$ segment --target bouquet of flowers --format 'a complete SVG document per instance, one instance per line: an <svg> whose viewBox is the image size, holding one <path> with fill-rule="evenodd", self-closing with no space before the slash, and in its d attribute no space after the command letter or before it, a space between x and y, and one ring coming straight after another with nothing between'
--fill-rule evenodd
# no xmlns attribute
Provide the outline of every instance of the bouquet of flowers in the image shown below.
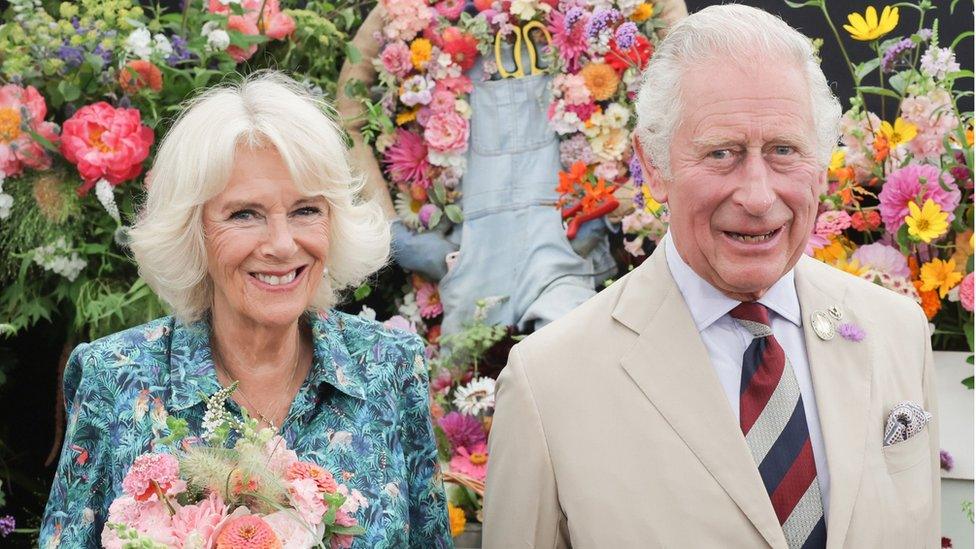
<svg viewBox="0 0 976 549"><path fill-rule="evenodd" d="M598 3L573 0L478 0L467 12L463 1L384 0L385 15L381 54L375 61L382 97L367 109L369 119L363 135L374 145L391 186L399 216L408 226L422 232L440 224L445 216L452 222L461 222L458 183L464 173L471 111L467 98L473 88L469 73L479 55L486 55L478 78L490 79L510 72L497 64L495 52L502 44L517 47L525 40L533 42L530 54L540 57L536 68L554 75L548 116L552 129L561 137L561 161L567 169L581 161L588 173L606 181L609 186L629 188L628 198L636 193L630 147L631 111L640 76L653 51L653 31L660 26L651 3L638 0L618 0ZM574 194L565 195L568 219L583 213Z"/></svg>
<svg viewBox="0 0 976 549"><path fill-rule="evenodd" d="M111 503L106 526L102 534L102 546L109 549L131 547L173 547L211 549L254 547L303 549L314 547L349 548L354 536L365 532L353 516L358 509L369 505L361 494L338 482L329 471L313 463L301 461L271 429L259 429L256 421L246 417L238 422L225 409L223 404L237 384L209 397L203 439L189 440L185 420L167 418L170 435L156 444L173 448L172 452L145 453L137 458L122 481L123 494ZM232 433L239 436L231 448L224 447Z"/></svg>
<svg viewBox="0 0 976 549"><path fill-rule="evenodd" d="M841 144L834 153L829 170L829 191L821 199L821 208L807 251L820 260L916 300L934 326L934 345L936 349L973 350L973 113L959 111L959 98L972 93L956 89L957 80L974 77L972 71L960 69L953 51L966 36L940 37L937 19L926 29L926 14L933 6L924 1L884 7L880 14L871 6L864 14L851 13L844 28L853 40L867 44L876 57L860 63L849 62L846 46L833 26L858 92L841 121ZM899 25L899 8L919 11L919 28L905 36L889 36ZM864 98L869 95L878 100L881 116L869 110ZM824 0L814 0L795 5L813 5L827 14ZM866 85L869 77L877 77L878 86ZM965 383L972 387L972 376Z"/></svg>

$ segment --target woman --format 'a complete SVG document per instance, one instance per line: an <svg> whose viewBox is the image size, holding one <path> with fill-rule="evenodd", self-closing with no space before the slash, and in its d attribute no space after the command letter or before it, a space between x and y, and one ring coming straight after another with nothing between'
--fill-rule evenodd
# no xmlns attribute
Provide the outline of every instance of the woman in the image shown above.
<svg viewBox="0 0 976 549"><path fill-rule="evenodd" d="M209 90L188 107L159 147L143 212L131 232L131 246L142 276L171 307L174 315L75 348L65 372L65 395L70 418L63 451L41 527L41 546L97 547L110 504L120 493L122 479L135 458L151 448L153 440L165 431L167 416L186 419L192 433L200 433L206 397L235 381L240 384L228 405L233 414L246 413L279 432L301 459L315 462L343 478L369 501L355 516L367 532L356 538L355 547L450 547L451 540L428 408L427 372L422 341L414 335L383 329L379 324L330 309L339 290L356 285L386 262L389 251L389 228L378 205L357 202L361 184L351 176L338 127L297 83L277 73L262 73L236 86Z"/></svg>

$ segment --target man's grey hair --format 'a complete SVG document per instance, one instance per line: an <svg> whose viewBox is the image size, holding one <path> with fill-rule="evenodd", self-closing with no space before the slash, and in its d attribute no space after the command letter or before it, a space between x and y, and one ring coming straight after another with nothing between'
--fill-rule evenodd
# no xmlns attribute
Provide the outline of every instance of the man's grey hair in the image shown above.
<svg viewBox="0 0 976 549"><path fill-rule="evenodd" d="M766 63L773 71L775 66L789 67L790 63L804 71L809 88L816 139L816 155L818 162L827 167L838 138L841 107L829 86L809 39L776 16L756 8L734 4L708 7L676 23L656 50L644 74L636 105L637 117L637 135L647 159L665 179L671 179L670 143L677 128L682 108L680 82L686 71L699 70L702 64L717 59L739 64Z"/></svg>

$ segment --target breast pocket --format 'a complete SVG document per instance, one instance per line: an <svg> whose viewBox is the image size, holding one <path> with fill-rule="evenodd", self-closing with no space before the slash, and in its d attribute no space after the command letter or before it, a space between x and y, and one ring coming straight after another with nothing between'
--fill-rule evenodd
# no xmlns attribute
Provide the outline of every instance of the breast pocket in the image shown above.
<svg viewBox="0 0 976 549"><path fill-rule="evenodd" d="M551 77L547 75L536 75L519 78L512 78L477 83L470 97L472 110L471 129L471 145L474 152L485 157L520 153L540 148L555 141L556 135L549 126L547 112L549 101L548 85Z"/></svg>
<svg viewBox="0 0 976 549"><path fill-rule="evenodd" d="M913 514L927 514L931 506L933 476L932 465L929 428L926 428L906 441L884 447L882 452L890 480L902 506Z"/></svg>

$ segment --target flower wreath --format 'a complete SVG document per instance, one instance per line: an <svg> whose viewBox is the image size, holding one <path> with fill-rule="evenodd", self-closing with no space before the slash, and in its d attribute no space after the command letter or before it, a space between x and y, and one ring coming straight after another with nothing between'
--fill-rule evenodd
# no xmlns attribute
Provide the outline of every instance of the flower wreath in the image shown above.
<svg viewBox="0 0 976 549"><path fill-rule="evenodd" d="M382 0L385 10L379 58L373 61L383 95L380 104L388 123L373 143L392 191L397 212L406 225L421 232L440 224L445 216L453 223L461 222L458 184L464 172L471 112L467 98L473 87L467 74L479 54L492 56L483 63L483 77L488 79L499 72L494 56L496 33L511 44L528 24L550 34L537 50L548 72L555 74L548 114L550 125L560 138L560 160L566 172L559 173L560 205L573 233L573 217L592 218L611 211L612 190L629 185L637 210L625 220L625 231L643 240L642 232L660 210L642 190L641 172L629 146L634 125L633 106L641 75L653 52L654 30L662 26L651 3L641 0L475 0L470 8L461 0L440 0L429 6L427 0Z"/></svg>

